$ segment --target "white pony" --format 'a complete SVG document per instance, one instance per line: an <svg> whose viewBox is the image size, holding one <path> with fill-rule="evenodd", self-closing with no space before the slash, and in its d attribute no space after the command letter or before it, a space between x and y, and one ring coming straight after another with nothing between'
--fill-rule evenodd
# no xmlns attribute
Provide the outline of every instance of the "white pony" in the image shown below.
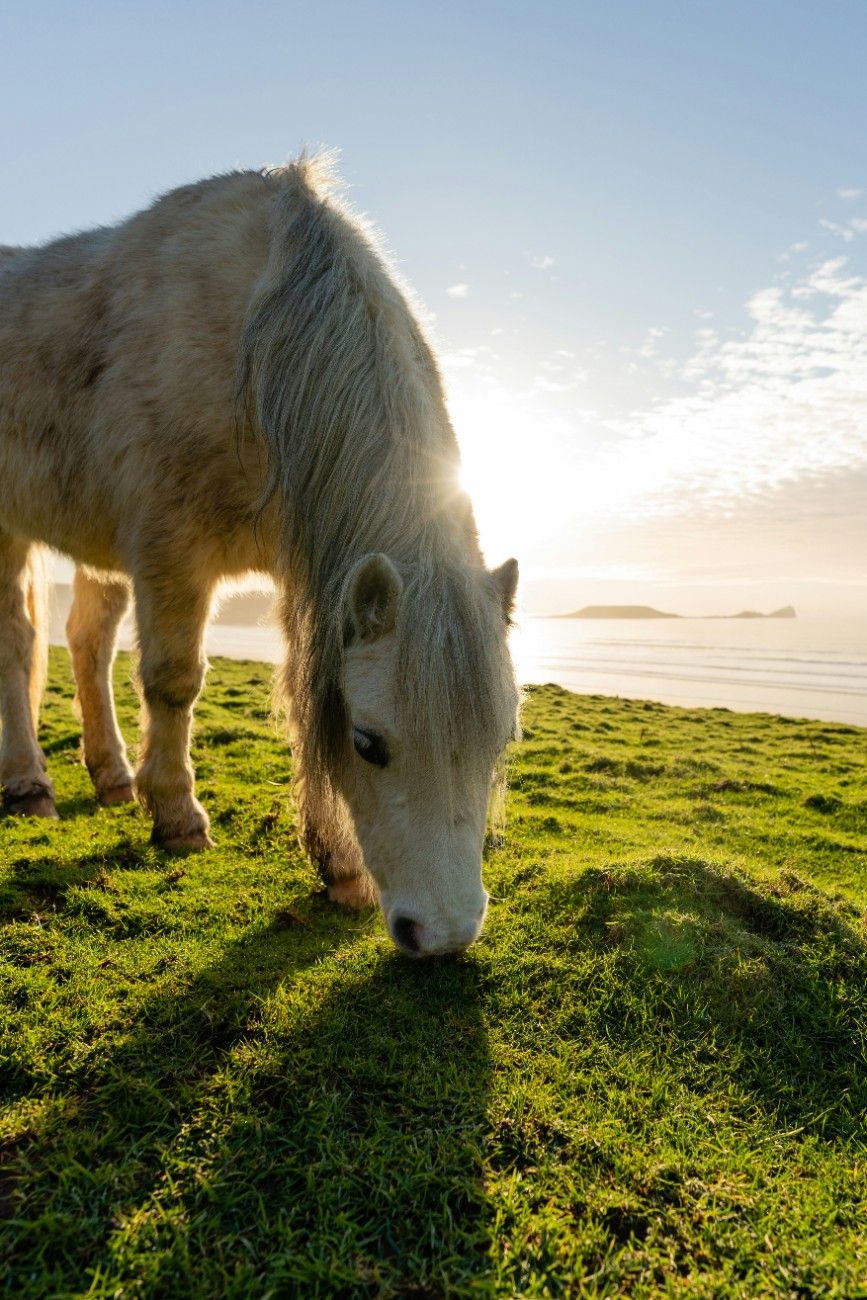
<svg viewBox="0 0 867 1300"><path fill-rule="evenodd" d="M416 956L462 950L478 936L486 909L480 856L492 783L515 725L518 697L506 636L518 576L515 560L490 573L482 564L471 507L457 484L458 454L432 349L369 228L338 199L327 161L305 158L281 168L221 176L173 191L130 220L33 249L0 248L0 776L8 808L28 815L57 816L36 729L45 662L44 542L78 562L68 633L83 722L84 759L103 803L138 798L153 818L153 839L168 851L208 847L209 818L195 797L189 750L192 709L207 669L201 644L214 589L221 578L251 571L269 572L278 587L287 655L281 679L288 707L302 834L336 901L362 906L379 897L396 945ZM115 715L109 679L117 629L132 587L135 599L145 730L140 763L133 779Z"/></svg>

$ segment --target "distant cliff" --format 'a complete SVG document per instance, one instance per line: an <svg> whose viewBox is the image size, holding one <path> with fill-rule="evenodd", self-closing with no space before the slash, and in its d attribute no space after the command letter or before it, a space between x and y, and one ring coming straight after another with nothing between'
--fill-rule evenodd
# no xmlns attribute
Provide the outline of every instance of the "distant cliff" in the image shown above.
<svg viewBox="0 0 867 1300"><path fill-rule="evenodd" d="M587 606L574 612L556 616L557 617L575 619L658 619L679 618L679 615L663 612L649 606L640 605L604 606Z"/></svg>
<svg viewBox="0 0 867 1300"><path fill-rule="evenodd" d="M649 606L639 605L590 605L570 613L551 616L556 618L573 619L677 619L685 616L661 611ZM789 605L768 614L747 610L731 615L707 615L694 617L712 619L792 619L796 617L795 607Z"/></svg>
<svg viewBox="0 0 867 1300"><path fill-rule="evenodd" d="M741 619L772 618L770 619L792 619L796 617L796 611L793 606L789 605L766 615L755 611L743 611L730 617Z"/></svg>

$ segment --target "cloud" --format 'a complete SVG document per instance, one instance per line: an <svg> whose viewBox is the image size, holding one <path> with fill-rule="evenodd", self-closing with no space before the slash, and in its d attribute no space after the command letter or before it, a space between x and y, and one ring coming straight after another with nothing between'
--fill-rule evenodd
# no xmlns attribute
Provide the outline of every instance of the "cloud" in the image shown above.
<svg viewBox="0 0 867 1300"><path fill-rule="evenodd" d="M568 347L553 347L518 370L505 348L502 362L482 350L465 350L450 359L450 398L460 438L481 490L480 527L490 554L518 551L528 565L628 565L640 560L680 581L802 581L867 585L867 285L851 221L844 255L791 262L783 278L755 291L745 303L741 328L735 331L715 322L706 307L695 312L692 349L679 358L662 323L649 327L640 346L618 360L623 371L670 375L669 396L612 414L592 409L598 398L592 373L603 349L582 348L581 361L593 362L589 376ZM522 509L503 512L503 502L521 498ZM609 366L617 360L616 339L605 352ZM499 475L493 488L488 481L494 461Z"/></svg>
<svg viewBox="0 0 867 1300"><path fill-rule="evenodd" d="M778 484L774 489L729 503L729 508L704 513L699 506L670 514L663 522L628 516L598 534L600 555L608 562L624 562L634 556L678 579L699 582L737 580L827 583L842 585L867 584L863 558L867 551L867 512L863 511L867 490L867 466L820 471Z"/></svg>
<svg viewBox="0 0 867 1300"><path fill-rule="evenodd" d="M570 392L574 390L578 385L576 381L566 380L563 381L549 378L546 376L538 376L534 382L534 389L540 392L559 394Z"/></svg>
<svg viewBox="0 0 867 1300"><path fill-rule="evenodd" d="M751 324L738 338L724 340L709 331L682 371L692 391L610 425L618 444L630 443L629 496L633 506L649 519L682 515L726 516L742 512L747 505L769 501L801 484L809 495L841 475L867 472L867 279L847 273L845 258L825 261L792 287L771 286L754 294L746 305Z"/></svg>
<svg viewBox="0 0 867 1300"><path fill-rule="evenodd" d="M452 299L464 299L468 297L470 290L470 286L464 282L460 282L447 288L446 292Z"/></svg>
<svg viewBox="0 0 867 1300"><path fill-rule="evenodd" d="M820 218L819 225L830 233L834 234L841 238L846 242L851 242L854 238L854 231L847 226L842 225L826 218Z"/></svg>
<svg viewBox="0 0 867 1300"><path fill-rule="evenodd" d="M527 254L530 265L535 269L545 271L556 265L556 259L552 256L548 254Z"/></svg>
<svg viewBox="0 0 867 1300"><path fill-rule="evenodd" d="M489 387L496 384L496 373L501 360L500 355L495 349L486 344L475 346L466 346L453 351L444 351L440 353L439 360L447 381L450 396L468 377Z"/></svg>
<svg viewBox="0 0 867 1300"><path fill-rule="evenodd" d="M788 262L795 255L806 251L809 246L808 241L799 241L792 244L784 252L780 254L778 260L782 262Z"/></svg>
<svg viewBox="0 0 867 1300"><path fill-rule="evenodd" d="M867 229L867 219L855 216L844 225L822 217L819 222L822 228L843 239L846 243L852 242L856 235L864 233Z"/></svg>
<svg viewBox="0 0 867 1300"><path fill-rule="evenodd" d="M839 187L836 192L838 197L844 200L852 200L858 198L862 192L859 188L851 187Z"/></svg>
<svg viewBox="0 0 867 1300"><path fill-rule="evenodd" d="M559 394L570 392L586 384L590 374L585 368L575 365L575 353L566 349L556 349L552 358L542 359L539 363L540 374L535 375L532 392Z"/></svg>
<svg viewBox="0 0 867 1300"><path fill-rule="evenodd" d="M653 326L648 329L644 342L639 350L639 355L645 359L649 359L655 356L657 351L656 344L665 335L666 331L663 327Z"/></svg>

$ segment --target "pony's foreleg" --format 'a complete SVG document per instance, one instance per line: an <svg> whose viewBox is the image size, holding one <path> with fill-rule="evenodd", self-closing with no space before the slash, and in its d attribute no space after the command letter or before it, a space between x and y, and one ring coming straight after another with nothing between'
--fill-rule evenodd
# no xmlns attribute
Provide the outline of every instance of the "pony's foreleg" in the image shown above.
<svg viewBox="0 0 867 1300"><path fill-rule="evenodd" d="M299 831L302 842L311 858L318 868L330 900L337 903L359 909L375 905L378 897L375 883L365 867L360 847L347 819L332 811L330 816L316 804L303 784L299 783L296 792L299 815Z"/></svg>
<svg viewBox="0 0 867 1300"><path fill-rule="evenodd" d="M0 719L3 733L0 739L0 780L6 805L11 811L36 816L57 817L52 787L46 772L45 759L37 740L38 713L47 656L47 639L45 623L45 572L41 556L32 551L30 543L0 532Z"/></svg>
<svg viewBox="0 0 867 1300"><path fill-rule="evenodd" d="M136 788L140 801L153 818L153 842L170 851L205 849L211 845L208 816L194 795L194 774L189 754L193 706L201 688L207 666L201 644L210 606L211 587L193 588L175 573L159 580L135 578L135 590L140 650L139 673L143 697L145 730L140 764L136 776Z"/></svg>
<svg viewBox="0 0 867 1300"><path fill-rule="evenodd" d="M72 608L67 623L67 633L77 687L83 734L84 760L101 803L112 805L130 801L134 798L132 787L133 777L128 762L124 742L118 727L111 684L111 672L116 650L117 629L129 605L130 591L126 582L95 577L79 567L74 576Z"/></svg>

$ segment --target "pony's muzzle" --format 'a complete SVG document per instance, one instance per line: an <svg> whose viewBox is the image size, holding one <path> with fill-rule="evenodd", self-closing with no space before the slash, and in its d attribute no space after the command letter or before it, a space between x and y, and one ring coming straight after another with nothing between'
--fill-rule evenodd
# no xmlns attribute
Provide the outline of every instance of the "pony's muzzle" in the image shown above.
<svg viewBox="0 0 867 1300"><path fill-rule="evenodd" d="M475 918L442 928L428 925L395 908L389 913L387 921L389 932L395 944L404 955L416 958L461 954L475 941L481 930L486 910L486 901Z"/></svg>

